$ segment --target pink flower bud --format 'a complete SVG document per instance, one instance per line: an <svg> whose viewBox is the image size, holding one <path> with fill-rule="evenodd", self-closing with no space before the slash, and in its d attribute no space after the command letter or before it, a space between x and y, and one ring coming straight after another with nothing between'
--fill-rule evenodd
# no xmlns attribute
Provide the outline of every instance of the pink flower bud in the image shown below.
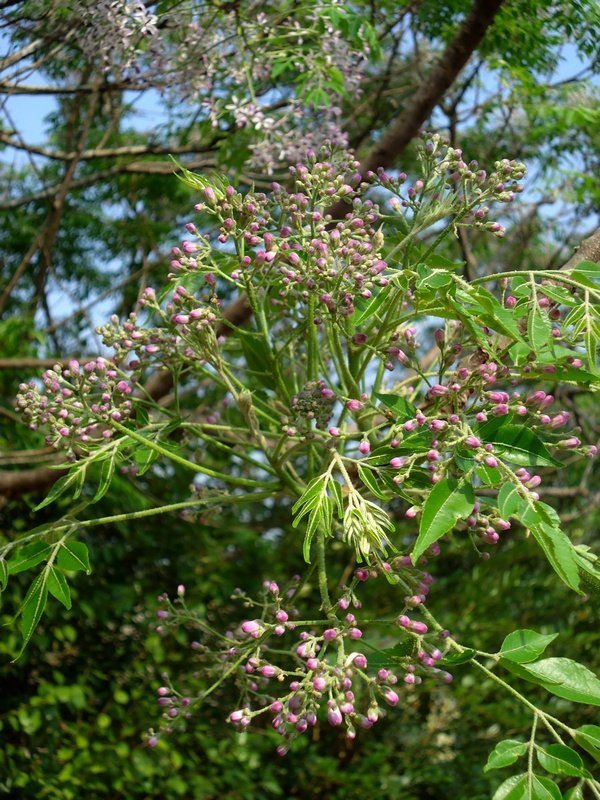
<svg viewBox="0 0 600 800"><path fill-rule="evenodd" d="M448 388L440 384L434 384L429 391L429 394L434 397L440 397L444 395L448 392Z"/></svg>
<svg viewBox="0 0 600 800"><path fill-rule="evenodd" d="M417 621L410 622L410 629L416 633L421 634L427 633L428 629L427 625L425 623Z"/></svg>
<svg viewBox="0 0 600 800"><path fill-rule="evenodd" d="M364 654L359 653L354 657L353 661L354 665L360 669L366 669L368 664L367 659Z"/></svg>
<svg viewBox="0 0 600 800"><path fill-rule="evenodd" d="M346 408L351 411L357 411L361 410L364 406L359 400L355 399L349 399L346 404Z"/></svg>
<svg viewBox="0 0 600 800"><path fill-rule="evenodd" d="M559 441L558 444L559 446L571 449L578 448L581 444L580 438L575 437L571 437L567 439Z"/></svg>
<svg viewBox="0 0 600 800"><path fill-rule="evenodd" d="M256 620L249 620L242 623L241 628L244 633L252 635L259 634L261 630L261 624Z"/></svg>
<svg viewBox="0 0 600 800"><path fill-rule="evenodd" d="M327 718L329 723L333 726L337 726L342 724L343 720L342 714L337 704L333 703L329 708L327 714Z"/></svg>
<svg viewBox="0 0 600 800"><path fill-rule="evenodd" d="M389 705L393 707L397 705L400 699L397 693L392 689L388 688L383 691L383 695L385 700Z"/></svg>

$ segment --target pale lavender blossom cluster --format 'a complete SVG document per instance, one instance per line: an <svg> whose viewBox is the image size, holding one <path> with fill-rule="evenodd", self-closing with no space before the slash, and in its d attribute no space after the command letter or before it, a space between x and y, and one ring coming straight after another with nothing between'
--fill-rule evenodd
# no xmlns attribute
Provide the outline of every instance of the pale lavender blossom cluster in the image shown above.
<svg viewBox="0 0 600 800"><path fill-rule="evenodd" d="M122 77L131 71L140 72L139 56L143 51L142 43L146 40L153 40L158 34L157 24L158 16L151 12L145 3L140 0L78 0L76 11L83 32L78 42L86 56L93 61L100 54L105 72L115 71Z"/></svg>
<svg viewBox="0 0 600 800"><path fill-rule="evenodd" d="M252 155L249 162L250 169L270 173L279 166L296 163L303 160L308 151L317 151L327 143L340 148L348 148L348 134L342 129L341 109L333 104L325 109L311 110L303 109L300 103L294 101L286 114L276 117L267 117L263 111L256 111L252 121L255 128L262 129L269 133L262 140L251 143L250 148Z"/></svg>
<svg viewBox="0 0 600 800"><path fill-rule="evenodd" d="M105 72L110 72L120 79L132 79L165 92L173 92L200 105L215 128L227 125L232 116L234 126L251 131L249 168L264 173L300 160L308 148L319 148L326 140L346 148L348 141L341 124L341 112L337 105L343 92L358 97L369 55L368 43L351 44L327 16L336 5L344 12L342 4L316 5L281 18L243 8L243 34L240 34L240 16L224 6L217 13L212 6L198 6L188 2L178 3L154 13L150 5L139 0L102 0L98 3L77 0L73 10L81 27L80 47L90 62L100 58ZM331 69L341 81L340 87L329 85L326 102L311 97L311 82L297 83L298 75L306 73L325 81ZM291 62L281 75L278 52L263 45L271 37L284 36L290 53L297 52L303 54L293 63L294 77L289 76ZM260 49L260 59L248 55Z"/></svg>

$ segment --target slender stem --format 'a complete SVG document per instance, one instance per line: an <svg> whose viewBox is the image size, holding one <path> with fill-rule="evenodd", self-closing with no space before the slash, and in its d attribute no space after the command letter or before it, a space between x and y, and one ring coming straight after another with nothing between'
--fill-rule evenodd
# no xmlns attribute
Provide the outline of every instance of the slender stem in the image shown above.
<svg viewBox="0 0 600 800"><path fill-rule="evenodd" d="M532 797L533 771L533 757L535 746L535 737L538 719L537 713L534 713L533 718L528 750L528 768L527 772L528 794Z"/></svg>
<svg viewBox="0 0 600 800"><path fill-rule="evenodd" d="M10 550L27 542L41 537L50 533L55 533L72 528L82 529L105 525L153 516L183 510L188 508L214 505L246 503L262 500L277 494L277 490L266 491L236 495L223 494L218 496L185 501L131 512L85 520L72 520L63 523L46 525L44 529L22 537L0 548L0 557L4 557Z"/></svg>
<svg viewBox="0 0 600 800"><path fill-rule="evenodd" d="M246 282L246 290L251 307L258 324L259 330L265 345L268 351L270 365L273 371L278 391L282 399L285 401L289 400L289 392L282 375L279 360L272 347L268 324L263 303L259 302L253 282L249 278Z"/></svg>
<svg viewBox="0 0 600 800"><path fill-rule="evenodd" d="M316 299L315 295L311 293L308 303L307 326L307 378L310 382L316 380L318 373L318 361L317 330L314 321L316 310Z"/></svg>
<svg viewBox="0 0 600 800"><path fill-rule="evenodd" d="M136 431L130 429L112 419L110 424L125 435L159 453L169 460L195 472L224 481L233 485L264 488L276 488L264 482L235 476L230 474L218 472L202 465L192 462L170 451L154 441L147 439Z"/></svg>
<svg viewBox="0 0 600 800"><path fill-rule="evenodd" d="M332 350L332 354L336 360L336 364L339 369L339 374L343 381L344 387L348 393L358 398L360 394L360 389L357 382L350 371L342 348L340 338L335 327L331 324L330 329L330 343Z"/></svg>
<svg viewBox="0 0 600 800"><path fill-rule="evenodd" d="M325 557L325 533L319 529L316 538L317 568L318 572L318 582L321 599L321 603L323 610L328 616L332 616L331 608L332 608L328 589L326 564Z"/></svg>

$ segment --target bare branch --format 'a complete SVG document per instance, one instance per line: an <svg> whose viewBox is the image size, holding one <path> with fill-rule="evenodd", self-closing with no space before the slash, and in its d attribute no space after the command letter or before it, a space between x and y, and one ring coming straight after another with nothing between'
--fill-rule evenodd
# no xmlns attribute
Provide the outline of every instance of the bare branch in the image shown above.
<svg viewBox="0 0 600 800"><path fill-rule="evenodd" d="M88 107L86 118L79 139L79 146L74 158L68 163L62 180L55 195L52 207L36 238L12 276L0 297L0 316L2 315L12 292L27 269L38 250L42 253L42 258L48 260L56 237L62 216L67 195L72 187L73 179L78 162L78 155L85 147L95 112L98 96L93 94ZM72 124L74 123L77 112L77 106L74 106Z"/></svg>
<svg viewBox="0 0 600 800"><path fill-rule="evenodd" d="M0 94L4 93L11 95L50 95L73 94L91 94L94 90L93 85L70 86L50 85L40 85L8 83L0 83ZM131 91L138 92L147 91L155 87L148 84L138 84L124 82L120 83L103 83L98 89L98 93Z"/></svg>
<svg viewBox="0 0 600 800"><path fill-rule="evenodd" d="M110 148L98 148L83 151L78 160L83 161L105 158L114 158L126 156L182 154L197 154L207 152L206 148L198 143L189 143L184 145L134 145ZM8 146L50 159L64 161L71 161L75 156L75 152L56 151L18 141L0 130L0 141Z"/></svg>
<svg viewBox="0 0 600 800"><path fill-rule="evenodd" d="M177 167L170 162L142 161L116 165L108 170L96 172L92 175L72 181L70 185L71 190L81 189L109 179L120 174L171 174L177 171ZM18 208L31 202L35 202L49 199L55 196L61 185L54 185L40 192L8 201L0 202L0 210ZM216 163L214 158L207 157L192 160L184 166L190 170L214 167Z"/></svg>
<svg viewBox="0 0 600 800"><path fill-rule="evenodd" d="M0 60L0 70L4 70L35 53L44 42L44 39L38 38L19 50L11 54Z"/></svg>
<svg viewBox="0 0 600 800"><path fill-rule="evenodd" d="M364 160L361 166L363 172L391 165L417 133L432 111L455 81L458 75L480 43L492 23L504 0L475 0L468 15L422 85L415 93L398 118L384 134Z"/></svg>
<svg viewBox="0 0 600 800"><path fill-rule="evenodd" d="M600 227L594 233L584 240L571 257L560 269L571 270L576 268L581 262L585 261L600 262Z"/></svg>
<svg viewBox="0 0 600 800"><path fill-rule="evenodd" d="M0 496L5 496L18 495L30 492L39 491L51 485L64 474L64 470L58 470L47 467L37 467L28 470L10 471L0 470Z"/></svg>

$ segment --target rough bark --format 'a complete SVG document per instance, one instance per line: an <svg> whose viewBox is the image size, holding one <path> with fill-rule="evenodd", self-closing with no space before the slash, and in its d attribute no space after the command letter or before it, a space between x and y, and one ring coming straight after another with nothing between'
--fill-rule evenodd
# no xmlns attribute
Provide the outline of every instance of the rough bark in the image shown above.
<svg viewBox="0 0 600 800"><path fill-rule="evenodd" d="M571 270L576 268L581 262L585 261L600 262L600 227L591 235L582 241L581 245L577 248L575 252L561 268L563 270Z"/></svg>

